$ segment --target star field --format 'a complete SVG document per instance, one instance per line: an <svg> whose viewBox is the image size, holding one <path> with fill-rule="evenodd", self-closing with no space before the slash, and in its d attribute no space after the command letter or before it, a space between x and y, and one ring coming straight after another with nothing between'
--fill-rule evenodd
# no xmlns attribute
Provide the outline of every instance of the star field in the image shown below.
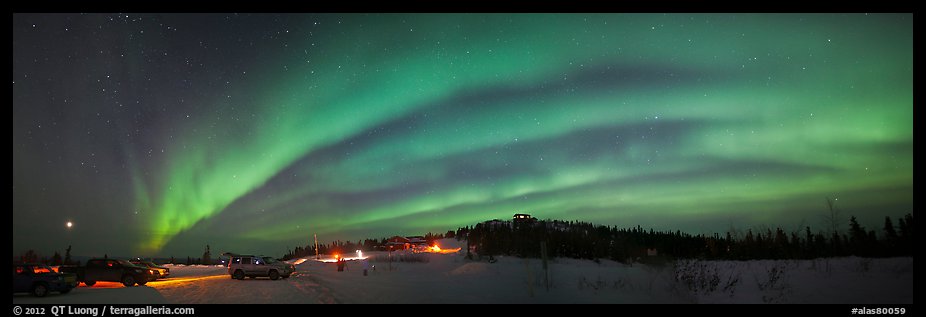
<svg viewBox="0 0 926 317"><path fill-rule="evenodd" d="M205 243L220 251L276 253L307 243L314 233L323 241L441 232L524 211L539 218L589 221L597 224L705 233L769 226L822 229L826 197L835 197L844 216L856 215L863 224L877 229L884 219L912 212L913 84L912 14L144 14L13 14L14 250L63 250L70 243L83 253L160 256L200 254Z"/></svg>

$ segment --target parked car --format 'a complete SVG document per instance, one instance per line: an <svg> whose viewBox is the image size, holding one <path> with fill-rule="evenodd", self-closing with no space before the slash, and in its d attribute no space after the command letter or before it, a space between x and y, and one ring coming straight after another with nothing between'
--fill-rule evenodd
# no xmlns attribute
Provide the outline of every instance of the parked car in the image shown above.
<svg viewBox="0 0 926 317"><path fill-rule="evenodd" d="M151 261L143 260L137 259L139 260L130 260L129 262L138 266L142 267L146 267L149 269L153 270L155 280L156 279L163 278L167 278L170 274L169 268L157 265Z"/></svg>
<svg viewBox="0 0 926 317"><path fill-rule="evenodd" d="M154 270L143 267L137 266L125 260L105 259L89 259L85 267L69 266L61 266L58 271L77 274L77 280L89 286L93 286L98 281L103 281L120 282L127 287L133 286L136 284L140 286L144 285L149 281L155 279Z"/></svg>
<svg viewBox="0 0 926 317"><path fill-rule="evenodd" d="M280 278L288 278L295 270L294 265L275 260L271 257L264 256L246 255L228 254L229 258L228 272L233 279L243 280L246 277L268 277L272 280L276 280Z"/></svg>
<svg viewBox="0 0 926 317"><path fill-rule="evenodd" d="M48 266L43 264L29 263L25 264L14 264L13 269L13 292L29 292L38 297L44 297L50 292L56 291L65 294L69 292L78 285L76 274L66 273L58 273Z"/></svg>

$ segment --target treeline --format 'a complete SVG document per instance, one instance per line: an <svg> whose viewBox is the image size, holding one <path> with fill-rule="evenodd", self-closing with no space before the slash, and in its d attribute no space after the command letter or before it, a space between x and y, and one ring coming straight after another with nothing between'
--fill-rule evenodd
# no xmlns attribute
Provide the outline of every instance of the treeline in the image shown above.
<svg viewBox="0 0 926 317"><path fill-rule="evenodd" d="M69 245L65 251L64 257L57 251L54 252L53 256L49 257L39 255L35 250L29 249L19 256L19 263L41 263L54 266L65 265L79 265L81 261L73 260L72 261L71 254L72 247Z"/></svg>
<svg viewBox="0 0 926 317"><path fill-rule="evenodd" d="M171 264L199 265L214 265L222 263L212 258L210 245L206 244L204 252L201 258L193 258L188 256L185 262L177 261L172 255L166 263Z"/></svg>
<svg viewBox="0 0 926 317"><path fill-rule="evenodd" d="M72 246L69 245L63 258L57 250L51 257L44 256L40 256L35 250L29 249L19 256L18 261L14 258L14 262L25 263L40 263L53 266L66 265L80 266L80 260L72 260L71 254ZM219 264L218 260L212 258L210 246L207 243L202 257L198 258L187 257L185 262L181 260L177 261L172 255L169 260L165 259L154 261L160 263L195 265L212 265ZM109 258L108 254L104 254L103 258Z"/></svg>
<svg viewBox="0 0 926 317"><path fill-rule="evenodd" d="M533 223L501 222L488 222L458 229L456 233L458 237L467 237L471 250L480 256L509 255L527 257L540 257L540 241L546 242L549 256L591 259L608 259L623 262L647 258L647 250L654 251L661 257L745 260L754 259L804 259L853 255L867 257L913 256L913 214L908 214L899 219L896 228L890 218L886 217L880 233L860 226L854 216L849 219L849 229L846 233L814 231L808 226L801 232L786 232L780 228L756 232L749 230L744 234L693 235L679 231L663 231L645 230L640 227L619 229L611 226L597 226L591 223L566 221L540 221Z"/></svg>
<svg viewBox="0 0 926 317"><path fill-rule="evenodd" d="M384 250L389 238L384 237L377 239L370 238L359 240L355 243L349 241L343 241L337 240L327 244L319 244L318 249L318 254L346 254L355 252L357 250L365 251ZM283 260L313 256L316 254L314 245L308 245L296 247L283 256ZM444 234L435 234L428 232L424 237L430 246L436 240L446 238L454 238L457 234L453 231L449 231Z"/></svg>

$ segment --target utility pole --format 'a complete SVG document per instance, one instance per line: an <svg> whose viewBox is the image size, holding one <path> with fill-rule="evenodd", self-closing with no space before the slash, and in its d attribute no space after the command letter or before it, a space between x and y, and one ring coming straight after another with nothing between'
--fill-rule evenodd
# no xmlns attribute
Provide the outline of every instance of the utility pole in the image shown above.
<svg viewBox="0 0 926 317"><path fill-rule="evenodd" d="M550 285L549 279L548 258L548 253L547 248L546 241L541 241L540 244L542 261L542 265L544 272L544 283L547 291L549 291Z"/></svg>
<svg viewBox="0 0 926 317"><path fill-rule="evenodd" d="M317 234L313 234L315 242L315 246L316 260L319 260L318 246L317 239Z"/></svg>

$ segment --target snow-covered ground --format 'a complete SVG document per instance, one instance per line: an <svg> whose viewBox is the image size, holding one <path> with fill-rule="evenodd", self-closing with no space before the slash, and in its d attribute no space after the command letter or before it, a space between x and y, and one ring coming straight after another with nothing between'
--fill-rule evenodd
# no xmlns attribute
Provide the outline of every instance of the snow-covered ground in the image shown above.
<svg viewBox="0 0 926 317"><path fill-rule="evenodd" d="M313 258L294 261L297 271L290 278L274 281L265 278L232 280L222 266L172 266L170 279L149 282L146 286L125 288L116 283L99 283L93 287L80 286L68 294L52 294L44 298L35 298L28 295L14 295L13 303L333 303L840 303L863 304L913 303L913 258L870 259L853 257L833 259L772 261L685 261L661 267L636 264L632 266L605 260L599 262L559 258L549 262L549 289L544 282L545 273L540 260L499 256L496 263L467 261L463 251L454 254L418 254L425 262L393 262L369 261L374 268L364 277L361 261L348 261L346 270L338 273L335 263L317 261ZM444 249L459 247L459 242L447 238L439 242ZM371 252L364 256L385 257L387 253Z"/></svg>

